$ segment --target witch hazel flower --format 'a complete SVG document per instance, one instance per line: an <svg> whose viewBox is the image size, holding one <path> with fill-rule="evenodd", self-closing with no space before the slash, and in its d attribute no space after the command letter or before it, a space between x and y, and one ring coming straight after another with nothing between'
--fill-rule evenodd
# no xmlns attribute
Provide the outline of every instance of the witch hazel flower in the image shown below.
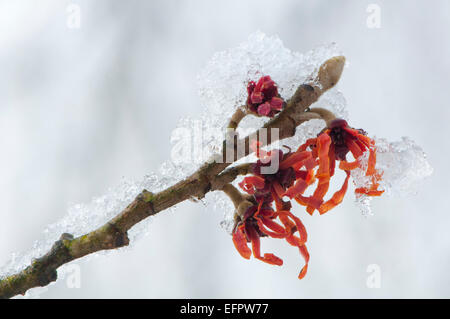
<svg viewBox="0 0 450 319"><path fill-rule="evenodd" d="M284 239L291 245L298 248L305 261L305 264L297 277L301 279L306 275L309 259L309 254L305 244L307 240L307 234L304 226L300 219L287 210L281 210L275 211L268 202L260 199L259 203L251 206L246 210L242 218L237 223L233 232L232 240L237 250L243 258L250 259L252 253L255 258L272 265L280 266L284 263L282 259L271 253L266 253L261 257L260 237L267 237L280 239ZM247 244L249 241L251 244L251 250ZM299 232L298 236L294 233Z"/></svg>
<svg viewBox="0 0 450 319"><path fill-rule="evenodd" d="M351 175L350 172L355 169L365 169L365 175L369 178L369 185L366 187L358 187L354 192L358 194L364 194L368 196L379 196L384 192L378 188L382 173L375 169L376 161L376 150L374 140L370 139L363 130L352 129L344 119L336 119L331 121L326 129L315 138L307 140L295 153L291 155L291 160L286 162L293 167L299 177L301 171L306 176L313 176L317 181L317 186L312 196L305 197L303 193L313 180L310 178L298 178L293 186L288 189L285 195L292 199L293 197L299 204L306 206L306 210L310 215L317 209L321 215L341 203L348 188L348 181ZM346 177L342 186L328 201L324 201L324 197L329 190L330 180L334 175L337 160L340 168L346 173ZM367 164L367 168L365 168L364 155L366 151L370 152ZM347 158L348 153L352 154L354 161L348 163ZM313 174L312 169L317 167L317 169ZM279 167L285 168L286 164Z"/></svg>
<svg viewBox="0 0 450 319"><path fill-rule="evenodd" d="M283 161L283 152L279 150L275 150L270 152L264 152L258 148L257 154L260 159L252 166L252 171L254 175L246 177L239 185L247 194L252 195L245 202L247 205L241 215L237 215L235 225L232 234L232 239L235 246L240 255L249 260L253 252L255 258L272 265L280 266L284 263L282 259L271 253L265 253L262 257L260 250L260 238L265 237L280 239L284 239L292 246L296 247L299 251L305 262L298 276L299 279L303 279L307 272L310 255L306 246L307 236L306 229L300 219L290 212L291 206L290 202L283 201L282 196L286 189L294 183L295 175L291 168L284 170L279 170L274 174L261 174L261 167L272 165L274 160L278 161L278 164ZM249 241L251 244L251 250L247 244Z"/></svg>
<svg viewBox="0 0 450 319"><path fill-rule="evenodd" d="M239 154L233 158L233 164L248 155L248 147L253 134L241 139L237 130L241 120L249 114L274 118L261 126L258 119L252 116L247 119L258 123L257 138L267 129L279 129L282 134L264 141L270 143L282 138L292 147L285 150L262 151L258 142L253 146L259 160L251 165L244 163L229 167L231 163L220 161L209 161L187 176L195 167L182 165L168 169L163 166L160 178L153 174L137 184L131 184L113 194L116 198L112 209L99 205L93 212L83 208L51 228L50 236L34 250L20 258L20 263L13 262L6 268L7 278L0 278L0 297L14 296L31 288L48 284L53 280L46 277L49 272L56 273L54 258L67 257L66 245L60 246L61 241L79 248L69 261L101 250L121 247L129 242L127 234L139 232L142 228L131 230L134 225L148 217L188 199L201 200L209 191L223 190L235 205L232 241L239 254L246 259L253 257L270 265L281 266L284 261L274 254L262 252L261 245L263 239L281 240L298 249L304 260L298 279L304 278L310 266L310 255L306 246L308 235L300 217L292 213L292 200L305 207L306 212L312 215L317 210L321 216L340 204L348 189L350 178L354 184L356 196L364 208L368 199L399 189L402 194L433 172L421 148L407 138L393 143L369 138L364 130L351 128L344 119L336 119L334 114L324 109L311 108L312 103L322 103L341 117L345 117L344 104L338 92L332 90L339 79L345 63L345 58L333 50L319 50L303 57L283 47L279 39L258 34L250 38L248 43L231 52L217 55L204 74L204 88L200 91L210 107L205 117L210 128L223 127L224 114L231 114L227 129L234 141L245 142L234 144ZM280 97L277 85L268 74L248 84L246 97L243 83L248 80L249 69L256 64L280 81L284 96L290 97L286 102ZM230 149L228 143L223 143L221 133L218 140L207 139L201 146L207 145L213 159L224 159ZM91 217L97 214L106 224L92 231L92 225L66 222L75 219L85 219L87 214ZM341 187L330 196L332 181L338 168L346 175ZM237 176L247 175L239 185L243 192L232 185ZM104 238L101 245L92 245L84 238ZM78 237L69 236L66 229L68 224L75 225L73 231ZM243 105L232 114L228 105ZM145 187L159 192L155 195L146 190L136 192ZM238 145L245 145L245 152L239 153ZM41 252L48 248L51 252L42 256ZM326 121L326 128L319 132L323 125L322 121ZM111 219L114 211L122 212ZM313 137L302 143L304 136ZM309 73L318 71L315 77ZM175 184L178 177L183 180ZM62 232L61 239L55 241ZM32 258L31 265L25 268Z"/></svg>
<svg viewBox="0 0 450 319"><path fill-rule="evenodd" d="M252 253L254 257L269 264L281 266L283 260L272 254L260 254L260 238L265 237L286 239L288 243L298 248L305 261L305 265L298 276L301 280L306 274L310 256L305 244L307 237L306 229L299 218L291 213L292 206L290 200L294 199L299 204L306 207L306 212L312 215L316 209L322 215L341 203L347 191L352 170L363 170L369 181L368 185L355 188L355 193L367 196L380 196L384 191L379 189L382 172L376 169L376 152L375 141L368 137L364 130L351 128L344 119L336 119L332 113L324 109L315 108L309 110L320 115L327 123L327 127L314 138L309 139L294 152L289 147L286 153L280 150L262 151L259 142L253 142L250 146L259 159L251 165L250 176L246 176L239 184L242 190L250 196L251 204L243 211L235 217L235 226L233 230L233 243L238 251L244 258L249 259ZM346 176L341 188L334 193L328 200L324 200L330 188L330 181L335 175L336 168L343 170ZM277 164L275 172L265 173L263 168ZM311 196L304 196L305 190L316 187ZM294 235L295 231L299 231L299 238ZM247 245L248 241L252 246L251 250ZM364 158L368 152L368 160ZM354 159L349 160L350 154Z"/></svg>
<svg viewBox="0 0 450 319"><path fill-rule="evenodd" d="M248 111L254 114L261 116L265 116L272 117L278 113L283 109L284 105L283 99L279 96L278 92L278 88L275 82L268 75L260 78L258 82L250 81L247 86L247 90L248 96L246 104Z"/></svg>

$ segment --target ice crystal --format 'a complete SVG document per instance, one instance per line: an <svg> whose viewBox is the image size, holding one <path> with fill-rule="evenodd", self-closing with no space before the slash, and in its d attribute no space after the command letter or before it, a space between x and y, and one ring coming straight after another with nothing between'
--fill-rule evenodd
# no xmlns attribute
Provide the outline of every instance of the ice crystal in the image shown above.
<svg viewBox="0 0 450 319"><path fill-rule="evenodd" d="M246 99L246 84L251 80L256 80L262 75L270 75L278 85L281 96L285 99L289 99L300 84L311 81L322 63L333 56L341 55L335 44L325 45L303 54L286 49L278 36L269 36L257 31L238 47L215 54L198 77L200 97L204 108L203 114L198 119L186 118L181 119L171 138L173 149L171 159L162 165L159 171L145 176L139 181L124 181L117 187L110 189L105 195L95 198L89 203L71 205L66 216L59 221L47 227L44 233L44 238L36 242L31 250L22 254L14 254L9 262L0 269L0 276L6 276L19 271L30 264L31 260L45 254L61 234L67 232L77 236L91 231L104 224L126 207L143 188L156 192L167 187L196 170L204 161L220 151L228 120L237 107L242 106ZM396 189L403 191L422 178L429 175L432 171L420 148L409 139L405 138L401 142L389 143L384 140L377 140L378 156L377 168L384 171L383 187L387 190ZM323 95L315 105L329 109L339 117L346 119L347 115L345 97L334 87ZM233 206L222 192L208 193L204 202L226 214L222 226L230 232L232 226ZM323 121L311 120L297 128L295 136L280 143L296 148L308 138L313 137L324 127ZM247 116L241 123L238 133L243 135L260 127L267 119ZM150 218L130 229L129 235L131 244L138 237L145 235ZM357 198L360 204L366 212L370 212L367 198ZM366 182L361 173L354 172L356 184ZM185 149L179 145L190 145Z"/></svg>
<svg viewBox="0 0 450 319"><path fill-rule="evenodd" d="M146 175L139 181L131 181L123 180L117 187L109 189L107 193L102 196L93 198L91 202L87 203L70 205L67 214L59 221L50 225L44 230L43 239L35 241L31 250L24 253L13 253L8 263L0 268L0 277L7 276L17 272L29 265L32 260L45 254L59 237L64 233L69 233L75 236L79 236L94 230L107 222L127 206L139 193L143 189L150 189L153 191L158 191L175 182L170 173L163 170L159 175L155 174ZM130 242L133 243L138 237L145 235L149 220L151 219L147 218L146 220L137 225L129 231Z"/></svg>
<svg viewBox="0 0 450 319"><path fill-rule="evenodd" d="M377 155L377 168L383 172L381 184L382 188L389 194L396 195L415 195L424 179L432 174L433 170L427 159L426 155L420 146L416 144L413 140L408 137L402 137L400 141L390 142L382 138L376 139Z"/></svg>
<svg viewBox="0 0 450 319"><path fill-rule="evenodd" d="M431 175L433 170L427 159L426 155L420 146L417 145L413 140L408 137L402 137L400 141L390 142L383 138L375 138L375 144L377 155L376 169L383 175L380 181L380 188L385 191L385 195L405 196L417 193L419 187L425 178ZM354 181L355 187L367 187L371 180L364 174L367 167L368 155L368 151L360 158L363 164L362 169L356 169L352 171L352 177ZM370 198L364 195L356 194L356 205L360 208L363 215L371 215L372 211L370 207Z"/></svg>

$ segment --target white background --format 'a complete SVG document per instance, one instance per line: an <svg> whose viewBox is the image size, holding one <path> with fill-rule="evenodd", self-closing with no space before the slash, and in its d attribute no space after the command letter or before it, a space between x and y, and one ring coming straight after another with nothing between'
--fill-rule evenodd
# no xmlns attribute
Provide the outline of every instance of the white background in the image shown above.
<svg viewBox="0 0 450 319"><path fill-rule="evenodd" d="M148 298L313 298L450 297L449 177L450 93L450 2L445 0L423 1L142 1L10 1L0 1L0 264L6 263L12 253L29 249L48 224L63 217L70 203L86 202L127 178L138 178L158 168L170 155L170 134L181 116L197 116L201 110L197 93L196 76L214 52L236 46L257 30L280 36L287 48L303 52L325 43L337 42L349 61L339 85L347 100L351 123L377 136L395 140L406 134L424 148L435 171L432 177L424 182L417 196L402 198L385 197L374 201L375 216L365 219L354 205L351 193L343 204L326 215L309 217L300 207L293 211L303 218L309 233L310 267L307 277L301 281L296 278L303 262L295 249L279 241L263 241L263 248L284 258L285 265L280 268L242 259L235 250L230 237L219 225L222 215L192 203L182 203L174 213L160 213L150 225L150 233L128 250L74 263L80 266L81 289L69 289L65 280L60 280L41 296L47 298L143 297ZM81 28L67 28L67 5L77 3L81 9ZM367 28L367 8L370 3L378 4L381 10L381 28ZM367 266L375 263L381 268L381 288L367 288Z"/></svg>

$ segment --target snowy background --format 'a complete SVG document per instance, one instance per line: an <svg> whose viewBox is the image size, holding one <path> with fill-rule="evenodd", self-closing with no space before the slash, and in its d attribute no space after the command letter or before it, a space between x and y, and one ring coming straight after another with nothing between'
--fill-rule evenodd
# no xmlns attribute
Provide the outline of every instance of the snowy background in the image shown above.
<svg viewBox="0 0 450 319"><path fill-rule="evenodd" d="M7 263L13 253L29 250L36 239L44 238L44 228L66 216L69 208L78 203L87 203L127 180L137 180L157 169L171 154L170 136L182 117L197 118L203 109L199 95L197 78L215 52L238 46L257 30L280 37L287 48L300 53L335 41L349 63L338 86L346 98L351 123L375 136L397 141L406 134L423 147L434 170L432 177L424 180L416 196L390 196L373 201L374 217L363 217L354 203L350 192L342 205L326 215L309 217L299 206L295 210L308 228L311 259L308 276L302 281L295 279L303 261L296 250L283 243L263 241L263 250L277 253L286 262L281 268L243 259L237 254L229 236L219 225L224 213L189 202L183 203L173 212L164 212L139 228L140 232L149 231L129 248L84 260L75 261L69 271L79 272L80 288L64 276L47 290L37 290L29 296L46 298L144 297L149 298L317 298L450 297L450 237L448 233L450 217L443 207L449 194L448 148L450 91L447 87L450 73L450 3L446 1L300 1L133 1L12 1L0 1L0 201L0 265ZM369 4L376 4L380 8L381 28L372 28L367 23ZM380 270L380 288L373 288L367 284L371 268ZM71 28L68 19L74 8L80 8L80 28Z"/></svg>

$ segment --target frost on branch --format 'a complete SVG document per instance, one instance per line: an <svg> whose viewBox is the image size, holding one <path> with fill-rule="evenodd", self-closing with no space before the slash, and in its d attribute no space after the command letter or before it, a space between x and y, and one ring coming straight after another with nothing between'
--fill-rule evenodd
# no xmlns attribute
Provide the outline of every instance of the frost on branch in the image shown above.
<svg viewBox="0 0 450 319"><path fill-rule="evenodd" d="M279 93L284 100L288 100L300 84L312 81L322 63L333 56L341 55L334 44L324 46L303 54L293 52L284 47L280 39L257 32L236 48L217 53L199 75L200 95L205 110L199 119L186 118L181 119L170 141L174 144L171 160L162 165L158 173L145 176L140 182L125 182L89 203L70 206L67 216L46 229L43 239L36 242L32 250L24 254L15 254L10 262L0 270L2 277L19 271L29 264L31 260L44 254L59 237L62 233L69 232L76 236L89 232L106 223L128 205L143 188L156 192L166 188L193 172L214 154L221 151L222 143L228 122L235 110L245 104L247 97L247 83L269 74L277 84ZM408 191L423 178L431 174L432 170L425 158L421 149L406 137L400 142L390 143L378 138L376 145L378 157L376 168L383 176L380 186L387 192ZM325 108L333 112L337 117L347 119L346 103L344 97L337 89L333 88L325 93L314 106ZM308 138L315 137L324 127L324 120L311 120L297 128L295 136L281 143L296 148ZM232 223L232 207L230 202L220 191L207 194L206 202L218 208L226 214L223 226L229 230ZM241 122L237 132L244 136L260 127L268 119L249 115ZM132 243L137 236L145 233L147 222L142 222L130 230L129 236ZM357 188L366 186L367 181L362 171L351 172ZM357 199L364 209L368 209L366 197L361 197ZM186 149L175 147L179 145L187 145L183 139L188 136L189 151L185 154Z"/></svg>
<svg viewBox="0 0 450 319"><path fill-rule="evenodd" d="M14 253L9 261L0 268L0 279L19 272L30 264L33 259L40 257L46 253L64 232L72 234L76 237L87 233L103 225L115 216L129 204L137 195L143 189L151 189L160 190L175 181L161 174L146 175L141 181L124 181L114 188L109 189L107 193L101 196L93 198L91 202L79 204L70 205L65 216L57 222L51 224L44 230L42 239L35 241L31 250L21 253ZM129 231L129 236L132 244L136 238L141 236L146 233L147 226L151 218L148 218ZM109 252L103 251L99 254L105 254ZM62 271L62 267L57 270ZM32 290L26 294L29 295Z"/></svg>

